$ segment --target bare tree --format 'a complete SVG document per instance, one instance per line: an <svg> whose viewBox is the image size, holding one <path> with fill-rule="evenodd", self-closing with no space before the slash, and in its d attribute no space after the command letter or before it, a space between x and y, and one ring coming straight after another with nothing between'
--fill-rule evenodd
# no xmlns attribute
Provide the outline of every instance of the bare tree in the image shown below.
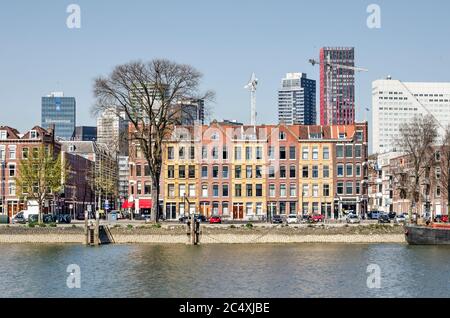
<svg viewBox="0 0 450 318"><path fill-rule="evenodd" d="M420 199L420 181L422 176L426 177L430 170L431 159L434 153L433 146L437 138L438 133L436 126L436 122L430 114L425 116L415 116L411 121L400 125L399 134L396 143L400 151L404 153L407 159L409 167L402 172L403 192L405 196L409 196L412 204L409 214L411 220L412 214L412 208L416 207Z"/></svg>
<svg viewBox="0 0 450 318"><path fill-rule="evenodd" d="M202 74L191 66L177 63L163 59L155 59L146 63L139 61L117 66L109 76L96 78L94 86L94 94L97 100L95 110L102 111L115 107L119 113L124 112L132 127L132 131L130 135L130 141L135 142L140 148L149 166L152 185L152 221L158 221L159 215L159 206L160 182L163 154L163 141L171 132L171 128L180 122L180 115L176 105L188 99L202 99L206 100L213 97L213 92L208 92L202 95L199 94L199 87Z"/></svg>

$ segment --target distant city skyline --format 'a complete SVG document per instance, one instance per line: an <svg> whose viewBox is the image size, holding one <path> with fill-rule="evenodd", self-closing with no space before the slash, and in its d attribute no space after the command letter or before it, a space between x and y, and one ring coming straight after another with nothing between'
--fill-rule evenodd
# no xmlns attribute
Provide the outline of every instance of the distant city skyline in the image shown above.
<svg viewBox="0 0 450 318"><path fill-rule="evenodd" d="M252 72L258 74L257 110L259 123L277 123L277 93L280 77L289 72L303 72L319 83L319 69L307 64L310 58L318 59L320 48L326 46L355 46L355 63L369 71L356 77L356 120L360 121L371 118L372 98L372 81L391 75L406 82L448 82L450 43L445 40L450 30L450 23L446 15L450 8L450 2L437 0L433 4L405 1L376 1L381 9L381 29L370 29L367 25L367 8L371 1L354 1L316 3L309 1L285 1L281 7L279 1L238 1L216 2L200 0L193 3L176 0L165 2L133 1L134 2L76 1L81 9L81 29L69 29L66 25L68 2L52 0L37 2L21 0L4 4L0 13L0 40L4 49L0 52L0 106L2 110L1 123L23 130L40 123L40 98L51 91L63 91L77 100L77 125L94 125L96 120L91 111L94 100L92 90L93 78L108 74L115 65L138 59L145 61L160 57L192 65L204 74L201 88L216 90L216 102L212 106L212 119L234 119L247 124L250 120L249 93L243 88ZM153 35L146 41L142 41L143 34L138 30L147 30ZM425 38L428 45L419 45Z"/></svg>

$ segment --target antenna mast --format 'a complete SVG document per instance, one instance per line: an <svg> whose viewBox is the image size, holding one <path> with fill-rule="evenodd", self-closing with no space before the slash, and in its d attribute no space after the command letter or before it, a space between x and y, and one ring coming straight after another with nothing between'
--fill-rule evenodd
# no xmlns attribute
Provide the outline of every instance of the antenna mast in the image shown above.
<svg viewBox="0 0 450 318"><path fill-rule="evenodd" d="M256 114L257 116L256 109L256 92L258 81L258 80L253 72L251 78L249 82L244 88L250 90L251 94L251 125L255 126L256 124Z"/></svg>

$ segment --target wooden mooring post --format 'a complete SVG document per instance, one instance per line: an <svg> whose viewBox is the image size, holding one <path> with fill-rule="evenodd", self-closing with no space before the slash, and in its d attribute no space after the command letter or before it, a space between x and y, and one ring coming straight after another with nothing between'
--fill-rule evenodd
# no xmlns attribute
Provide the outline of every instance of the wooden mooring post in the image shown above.
<svg viewBox="0 0 450 318"><path fill-rule="evenodd" d="M195 219L194 215L193 214L188 220L187 225L187 229L188 243L186 244L193 245L197 245L201 242L199 241L200 235L200 221Z"/></svg>

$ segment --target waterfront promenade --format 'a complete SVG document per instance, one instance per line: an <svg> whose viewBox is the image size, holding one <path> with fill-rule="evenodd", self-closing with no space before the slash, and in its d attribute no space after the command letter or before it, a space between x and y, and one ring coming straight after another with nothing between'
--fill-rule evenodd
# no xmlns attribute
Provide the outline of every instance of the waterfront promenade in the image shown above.
<svg viewBox="0 0 450 318"><path fill-rule="evenodd" d="M230 225L226 224L218 225L203 224L201 228L200 244L243 244L292 243L405 243L403 227L398 225L388 225L368 224L356 225L336 224L326 225L318 224L310 225L302 224L288 225L256 224L251 226L243 225ZM188 240L185 226L179 223L158 225L139 223L120 222L113 224L102 224L109 226L115 244L186 244ZM70 224L53 227L35 227L31 228L25 225L0 226L0 243L62 243L83 244L85 240L83 225L77 224Z"/></svg>

